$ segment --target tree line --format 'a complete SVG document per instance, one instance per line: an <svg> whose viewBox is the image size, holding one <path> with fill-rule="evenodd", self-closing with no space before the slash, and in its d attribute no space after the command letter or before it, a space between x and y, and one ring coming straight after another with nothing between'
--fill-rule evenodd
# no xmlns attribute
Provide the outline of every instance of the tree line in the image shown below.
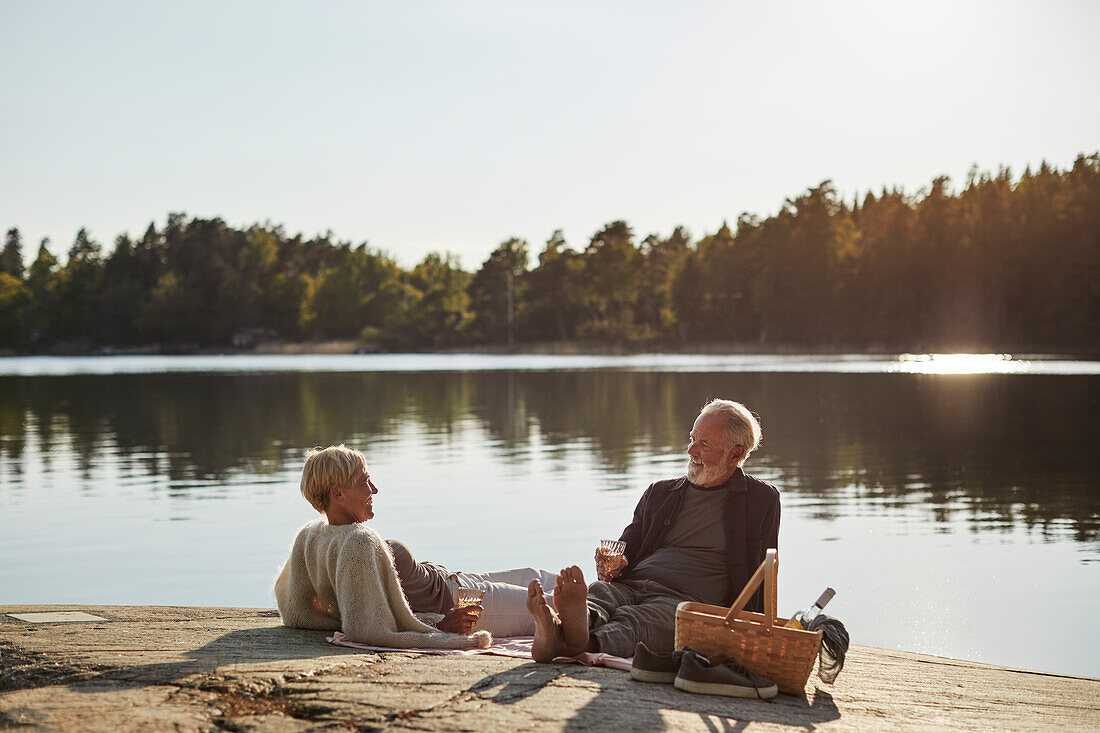
<svg viewBox="0 0 1100 733"><path fill-rule="evenodd" d="M109 254L81 228L63 266L43 239L31 264L25 268L21 233L11 227L0 252L0 348L28 352L158 344L163 349L241 345L256 340L354 339L391 350L565 341L642 346L722 344L755 349L942 351L962 350L1095 352L1100 339L1100 154L1080 155L1066 171L1044 164L1015 178L1007 167L993 173L973 169L959 192L942 176L913 196L895 188L845 201L828 180L787 201L777 214L764 218L746 214L695 241L683 227L639 239L626 221L611 222L592 235L584 249L574 249L556 230L533 259L529 243L514 237L498 245L476 272L463 271L454 255L431 253L409 270L385 252L324 236L289 235L270 223L237 230L222 221L170 213L163 229L151 223L139 240L119 234Z"/></svg>

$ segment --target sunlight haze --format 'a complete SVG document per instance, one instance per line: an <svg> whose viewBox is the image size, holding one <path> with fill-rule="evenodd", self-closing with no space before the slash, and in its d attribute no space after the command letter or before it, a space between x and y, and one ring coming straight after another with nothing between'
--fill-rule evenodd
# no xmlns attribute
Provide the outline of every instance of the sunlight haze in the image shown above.
<svg viewBox="0 0 1100 733"><path fill-rule="evenodd" d="M0 2L5 41L0 48L0 228L19 227L28 262L45 236L62 259L82 225L109 251L117 234L140 236L151 221L162 227L169 211L224 219L234 227L269 221L309 236L331 230L337 238L387 251L408 267L431 251L453 252L472 271L509 236L528 240L533 257L555 229L563 229L569 245L580 250L603 224L622 218L639 239L684 225L696 239L745 212L767 217L804 190L830 178L845 199L897 185L914 194L942 173L959 189L973 164L986 171L1009 165L1015 175L1045 160L1061 168L1100 148L1099 5L1087 2L589 3L567 2L276 3Z"/></svg>

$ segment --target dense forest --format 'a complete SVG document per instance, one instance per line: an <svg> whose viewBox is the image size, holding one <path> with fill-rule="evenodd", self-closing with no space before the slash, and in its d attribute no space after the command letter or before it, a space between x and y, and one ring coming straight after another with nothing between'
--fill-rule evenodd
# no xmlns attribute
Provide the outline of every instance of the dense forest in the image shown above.
<svg viewBox="0 0 1100 733"><path fill-rule="evenodd" d="M652 234L639 241L626 221L613 221L594 234L583 249L573 249L556 231L533 259L529 243L516 237L501 243L475 273L463 271L454 256L432 253L408 270L385 252L323 236L306 239L269 224L234 230L223 221L170 214L163 229L150 225L139 240L120 234L109 254L81 229L62 264L43 239L30 266L25 268L21 232L11 227L0 252L0 348L14 352L52 353L155 346L165 351L242 346L265 340L349 339L390 350L569 341L642 347L713 344L757 350L1026 351L1094 353L1100 344L1100 154L1082 155L1064 172L1045 164L1016 178L1005 168L994 174L973 169L959 192L942 176L914 195L890 189L844 201L829 180L787 201L779 213L764 219L747 214L696 241L680 226L666 236Z"/></svg>

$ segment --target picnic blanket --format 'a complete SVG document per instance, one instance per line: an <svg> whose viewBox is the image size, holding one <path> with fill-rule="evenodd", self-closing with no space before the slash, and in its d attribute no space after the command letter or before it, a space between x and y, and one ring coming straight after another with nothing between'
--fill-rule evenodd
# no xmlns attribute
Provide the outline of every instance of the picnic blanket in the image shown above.
<svg viewBox="0 0 1100 733"><path fill-rule="evenodd" d="M436 648L399 648L375 646L351 641L341 632L337 630L326 640L335 645L373 651L387 651L445 655L466 655L485 654L530 659L533 636L495 638L490 646L483 648L440 649ZM632 659L619 657L608 654L583 652L575 657L559 657L554 659L554 663L577 663L589 666L601 666L624 671L630 671Z"/></svg>

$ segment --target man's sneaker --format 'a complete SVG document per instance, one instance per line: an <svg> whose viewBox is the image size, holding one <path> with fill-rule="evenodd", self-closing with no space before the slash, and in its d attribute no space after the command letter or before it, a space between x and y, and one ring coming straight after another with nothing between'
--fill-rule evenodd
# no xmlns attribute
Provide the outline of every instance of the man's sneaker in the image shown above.
<svg viewBox="0 0 1100 733"><path fill-rule="evenodd" d="M678 672L674 679L675 687L688 692L736 697L769 699L777 695L778 689L775 683L765 678L755 675L735 660L723 656L717 657L712 660L698 653L692 652L683 655Z"/></svg>
<svg viewBox="0 0 1100 733"><path fill-rule="evenodd" d="M652 651L642 642L638 642L635 649L630 675L633 679L644 682L663 683L672 683L675 679L680 666L681 660L685 653L692 650L678 650L668 654L659 654Z"/></svg>

